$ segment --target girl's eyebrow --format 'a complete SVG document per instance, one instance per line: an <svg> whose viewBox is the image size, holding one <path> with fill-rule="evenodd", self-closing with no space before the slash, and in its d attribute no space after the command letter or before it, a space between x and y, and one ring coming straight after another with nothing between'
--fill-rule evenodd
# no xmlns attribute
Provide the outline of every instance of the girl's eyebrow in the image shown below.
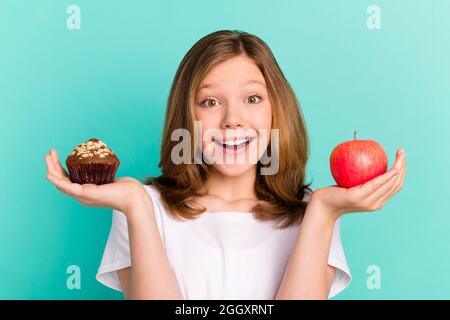
<svg viewBox="0 0 450 320"><path fill-rule="evenodd" d="M250 80L242 84L245 85L254 84L258 84L264 87L266 87L265 83L261 81L257 80Z"/></svg>
<svg viewBox="0 0 450 320"><path fill-rule="evenodd" d="M266 86L264 82L257 80L250 80L241 84L241 86L245 86L251 84L257 84L263 86L265 88ZM211 84L206 83L199 86L198 90L200 90L208 88L216 87L216 85L212 84Z"/></svg>

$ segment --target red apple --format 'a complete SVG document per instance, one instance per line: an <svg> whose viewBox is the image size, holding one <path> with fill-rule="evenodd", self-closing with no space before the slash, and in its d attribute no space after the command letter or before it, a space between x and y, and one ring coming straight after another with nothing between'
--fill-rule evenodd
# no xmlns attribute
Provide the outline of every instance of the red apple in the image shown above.
<svg viewBox="0 0 450 320"><path fill-rule="evenodd" d="M385 151L379 143L373 140L356 140L356 130L354 133L354 140L344 142L336 146L332 152L330 158L330 166L332 175L334 179L339 187L348 188L362 184L386 172L387 171L388 159Z"/></svg>

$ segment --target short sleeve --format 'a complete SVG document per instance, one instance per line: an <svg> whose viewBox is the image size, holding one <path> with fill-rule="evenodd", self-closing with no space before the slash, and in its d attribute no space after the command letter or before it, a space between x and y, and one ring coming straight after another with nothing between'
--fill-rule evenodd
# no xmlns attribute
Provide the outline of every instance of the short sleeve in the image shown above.
<svg viewBox="0 0 450 320"><path fill-rule="evenodd" d="M329 265L335 267L336 269L329 295L329 298L331 298L339 293L345 289L350 283L352 278L346 259L344 251L340 237L340 219L338 219L335 224L333 232L333 235L330 247L330 252L328 262Z"/></svg>
<svg viewBox="0 0 450 320"><path fill-rule="evenodd" d="M99 282L111 288L119 291L123 291L121 287L117 272L119 270L131 266L130 250L129 245L128 226L125 214L119 210L113 209L112 223L109 235L98 272L96 278Z"/></svg>

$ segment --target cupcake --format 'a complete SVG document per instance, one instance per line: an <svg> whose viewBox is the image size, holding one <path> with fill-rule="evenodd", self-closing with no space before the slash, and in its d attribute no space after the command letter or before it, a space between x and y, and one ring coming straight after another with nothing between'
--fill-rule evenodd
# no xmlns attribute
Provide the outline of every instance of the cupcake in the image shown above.
<svg viewBox="0 0 450 320"><path fill-rule="evenodd" d="M66 165L68 169L70 181L74 183L85 184L87 183L99 185L114 182L116 172L120 164L119 160L110 148L102 141L96 138L92 138L76 146L66 160Z"/></svg>

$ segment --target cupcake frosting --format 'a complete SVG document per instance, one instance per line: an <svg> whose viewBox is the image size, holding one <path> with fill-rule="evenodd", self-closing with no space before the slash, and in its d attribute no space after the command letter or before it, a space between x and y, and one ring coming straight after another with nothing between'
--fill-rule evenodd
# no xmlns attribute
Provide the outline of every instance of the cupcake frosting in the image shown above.
<svg viewBox="0 0 450 320"><path fill-rule="evenodd" d="M106 144L100 140L96 138L92 138L87 141L82 143L75 147L70 155L78 158L79 159L83 159L96 156L100 158L104 158L109 155L114 155L114 152L109 148L108 148Z"/></svg>

